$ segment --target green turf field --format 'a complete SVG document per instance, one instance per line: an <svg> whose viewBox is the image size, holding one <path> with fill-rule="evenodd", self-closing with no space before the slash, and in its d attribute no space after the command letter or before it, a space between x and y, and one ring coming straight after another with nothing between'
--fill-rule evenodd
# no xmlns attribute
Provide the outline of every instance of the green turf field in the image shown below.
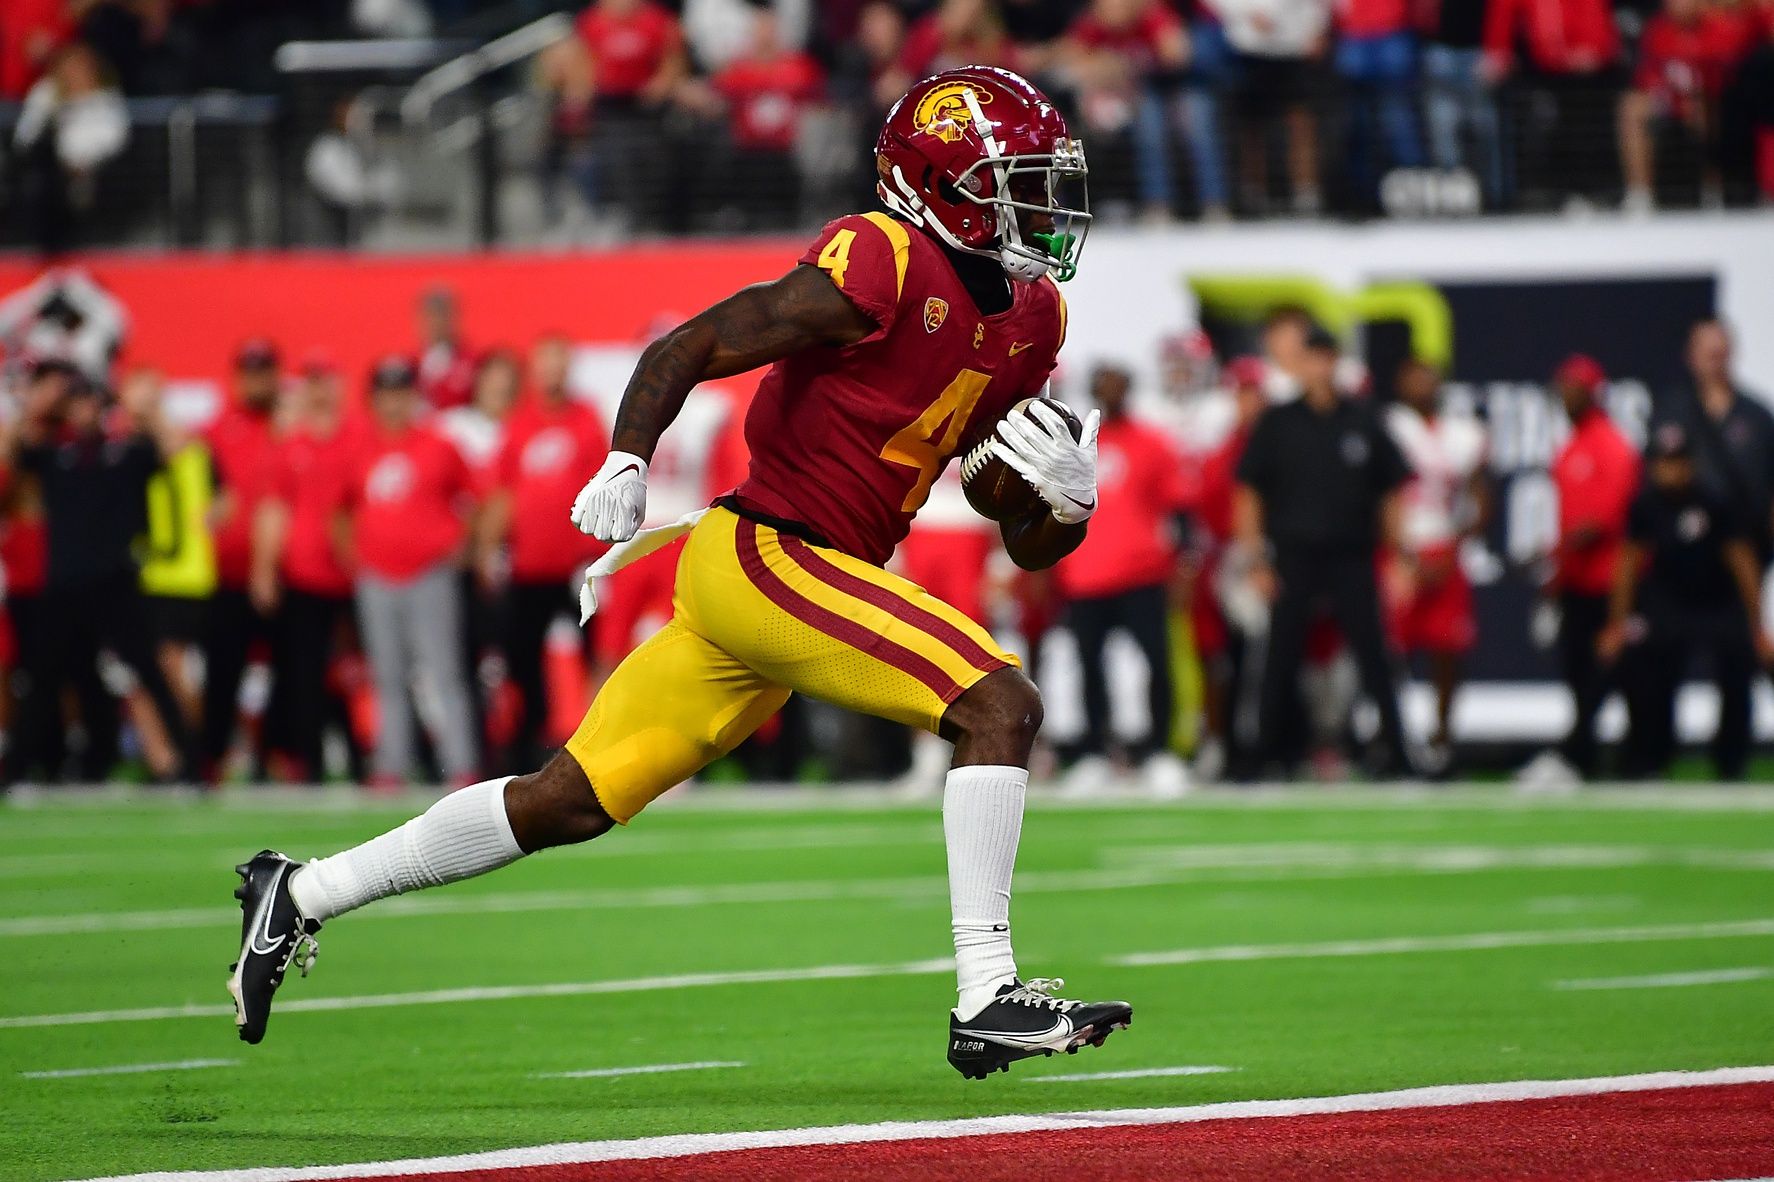
<svg viewBox="0 0 1774 1182"><path fill-rule="evenodd" d="M276 803L56 800L0 808L0 1178L20 1182L142 1170L359 1161L651 1134L1342 1093L1432 1083L1582 1076L1774 1063L1774 796L1698 789L1527 803L1490 788L1406 799L1376 792L1216 795L1169 807L1030 805L1013 914L1024 975L1064 975L1072 995L1127 997L1137 1022L1101 1049L1022 1064L983 1083L962 1081L944 1062L948 924L939 807L824 805L734 809L735 789L664 807L589 847L544 855L483 879L343 917L324 930L314 977L287 983L264 1046L236 1041L222 985L238 936L231 865L267 843L299 857L333 850L401 820L412 807L296 809ZM744 1064L648 1075L562 1078L547 1074L706 1061ZM1060 1079L1067 1074L1177 1067L1229 1068L1217 1073L1112 1080ZM207 1060L219 1066L103 1075L30 1074Z"/></svg>

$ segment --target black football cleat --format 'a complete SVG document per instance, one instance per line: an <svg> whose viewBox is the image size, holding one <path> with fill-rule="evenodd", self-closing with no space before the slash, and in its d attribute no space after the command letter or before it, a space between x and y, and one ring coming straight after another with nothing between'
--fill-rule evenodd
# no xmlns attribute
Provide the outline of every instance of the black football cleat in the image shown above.
<svg viewBox="0 0 1774 1182"><path fill-rule="evenodd" d="M233 894L241 901L243 916L242 945L226 986L234 1001L239 1038L250 1044L258 1044L264 1036L273 997L293 960L305 977L317 956L317 944L313 937L321 925L300 916L289 889L289 878L301 865L279 853L266 849L235 869L243 881Z"/></svg>
<svg viewBox="0 0 1774 1182"><path fill-rule="evenodd" d="M1075 1054L1084 1044L1101 1047L1111 1032L1131 1025L1133 1007L1122 1001L1084 1002L1052 996L1065 983L1060 977L1007 983L979 1013L965 1021L951 1011L948 1060L966 1079L982 1079L995 1071L1008 1071L1010 1063L1039 1054L1051 1055L1058 1050Z"/></svg>

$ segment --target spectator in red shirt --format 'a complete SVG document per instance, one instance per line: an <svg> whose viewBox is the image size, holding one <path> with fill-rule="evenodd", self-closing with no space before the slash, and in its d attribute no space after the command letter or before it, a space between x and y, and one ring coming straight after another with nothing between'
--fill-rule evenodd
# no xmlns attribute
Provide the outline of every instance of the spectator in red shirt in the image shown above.
<svg viewBox="0 0 1774 1182"><path fill-rule="evenodd" d="M418 700L433 701L432 737L445 780L458 784L471 783L478 756L466 677L459 561L467 533L466 513L472 502L472 478L456 446L422 421L416 371L404 357L393 356L378 362L371 379L371 425L351 464L343 505L349 520L341 526L356 562L357 614L379 701L379 727L371 783L384 788L403 784L413 769L412 721ZM429 694L416 700L411 696L416 676L428 683Z"/></svg>
<svg viewBox="0 0 1774 1182"><path fill-rule="evenodd" d="M580 15L577 28L588 59L592 100L591 164L588 180L592 201L635 223L654 224L665 214L667 227L682 210L665 211L664 172L671 146L661 117L689 73L680 23L667 9L648 0L597 0Z"/></svg>
<svg viewBox="0 0 1774 1182"><path fill-rule="evenodd" d="M316 783L324 777L323 736L329 718L344 719L343 703L329 690L328 677L342 632L348 627L353 586L334 517L345 496L359 435L347 423L340 375L330 357L318 352L305 358L288 428L275 455L270 491L259 507L254 536L252 597L262 613L279 618L275 683L279 708L284 717L279 746L287 761L279 770L283 779ZM340 727L349 742L351 728Z"/></svg>
<svg viewBox="0 0 1774 1182"><path fill-rule="evenodd" d="M1177 573L1179 532L1174 521L1186 504L1181 462L1162 430L1133 418L1126 408L1132 380L1126 369L1106 364L1092 373L1091 392L1103 415L1098 441L1099 510L1083 545L1054 569L1060 590L1068 601L1067 622L1077 641L1082 668L1087 729L1073 753L1078 758L1068 781L1081 789L1100 781L1106 771L1110 736L1110 707L1104 645L1111 630L1124 630L1142 650L1148 669L1149 731L1126 745L1129 761L1142 765L1147 786L1157 795L1175 795L1186 787L1186 770L1169 746L1174 710L1169 622L1169 587Z"/></svg>
<svg viewBox="0 0 1774 1182"><path fill-rule="evenodd" d="M944 0L937 9L913 23L907 33L897 69L883 76L882 87L897 97L915 81L949 69L972 64L992 65L1015 69L1019 66L1017 49L1008 36L1001 19L990 0Z"/></svg>
<svg viewBox="0 0 1774 1182"><path fill-rule="evenodd" d="M1721 123L1725 135L1727 155L1751 176L1755 193L1765 205L1774 201L1774 10L1763 4L1757 13L1760 19L1759 43L1753 44L1725 93Z"/></svg>
<svg viewBox="0 0 1774 1182"><path fill-rule="evenodd" d="M1753 38L1753 23L1741 8L1709 4L1704 0L1665 0L1661 11L1649 19L1640 42L1638 60L1631 87L1620 98L1619 134L1622 165L1626 187L1624 206L1629 212L1648 212L1654 208L1654 130L1659 124L1680 126L1705 147L1705 187L1716 198L1721 185L1716 150L1719 99L1734 69L1746 55Z"/></svg>
<svg viewBox="0 0 1774 1182"><path fill-rule="evenodd" d="M1174 188L1171 175L1171 123L1184 127L1194 169L1198 199L1204 216L1218 220L1228 215L1228 200L1217 127L1211 128L1203 141L1201 125L1191 120L1179 87L1190 58L1189 32L1166 0L1095 0L1066 31L1065 58L1079 82L1081 107L1086 120L1093 128L1111 133L1128 127L1133 141L1138 194L1149 221L1165 222L1173 215Z"/></svg>
<svg viewBox="0 0 1774 1182"><path fill-rule="evenodd" d="M824 95L824 73L810 56L783 45L774 11L758 10L748 50L715 75L710 84L714 96L726 106L729 136L735 155L730 191L740 203L748 225L754 228L780 227L798 224L801 182L794 152L804 113Z"/></svg>
<svg viewBox="0 0 1774 1182"><path fill-rule="evenodd" d="M72 32L64 0L9 0L0 13L0 99L16 101L22 99L47 66L56 48Z"/></svg>
<svg viewBox="0 0 1774 1182"><path fill-rule="evenodd" d="M277 349L268 339L245 341L235 356L233 398L209 430L208 440L215 466L218 491L215 507L214 542L219 586L208 611L201 752L205 777L216 783L225 772L239 718L240 687L248 660L258 646L268 649L274 639L274 620L254 603L249 593L254 525L259 505L270 491L279 439L276 417L282 380ZM264 777L264 745L267 735L253 735L253 777Z"/></svg>
<svg viewBox="0 0 1774 1182"><path fill-rule="evenodd" d="M494 487L477 527L477 565L484 583L495 581L503 545L509 570L504 651L512 680L522 696L522 714L508 763L539 766L548 737L543 733L549 710L544 688L544 654L548 632L559 617L577 621L577 573L602 547L574 527L560 506L570 506L587 473L596 471L608 451L608 431L592 406L574 397L568 383L571 352L565 338L550 335L537 343L531 357L532 390L515 411L495 466Z"/></svg>
<svg viewBox="0 0 1774 1182"><path fill-rule="evenodd" d="M1571 422L1571 435L1552 461L1551 474L1559 498L1558 529L1553 578L1548 590L1556 600L1560 622L1557 647L1561 670L1574 702L1574 726L1555 757L1543 756L1530 766L1527 782L1550 784L1577 775L1592 777L1600 767L1594 722L1609 689L1607 674L1597 657L1597 640L1608 620L1610 594L1627 531L1629 509L1639 484L1639 454L1609 418L1601 402L1607 379L1599 363L1579 353L1563 361L1551 382Z"/></svg>
<svg viewBox="0 0 1774 1182"><path fill-rule="evenodd" d="M454 291L439 285L421 295L417 310L420 339L418 354L418 375L420 392L433 409L444 410L466 404L471 400L478 366L473 352L463 340L459 302Z"/></svg>
<svg viewBox="0 0 1774 1182"><path fill-rule="evenodd" d="M1578 194L1611 187L1617 174L1613 151L1609 147L1609 124L1616 122L1615 97L1625 81L1620 70L1621 45L1609 0L1491 0L1485 16L1481 73L1493 86L1518 73L1531 101L1545 103L1556 113L1539 130L1526 129L1521 150L1524 187L1557 188ZM1525 60L1517 61L1516 46L1525 47Z"/></svg>
<svg viewBox="0 0 1774 1182"><path fill-rule="evenodd" d="M1618 35L1607 0L1493 0L1485 15L1484 38L1487 72L1495 81L1516 70L1515 47L1519 42L1526 46L1526 65L1545 75L1568 77L1597 76L1617 62L1620 51Z"/></svg>

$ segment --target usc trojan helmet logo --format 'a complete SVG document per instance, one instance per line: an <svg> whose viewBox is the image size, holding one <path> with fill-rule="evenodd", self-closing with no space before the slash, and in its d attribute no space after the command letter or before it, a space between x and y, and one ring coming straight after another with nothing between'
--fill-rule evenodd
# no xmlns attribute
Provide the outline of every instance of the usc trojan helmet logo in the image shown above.
<svg viewBox="0 0 1774 1182"><path fill-rule="evenodd" d="M992 101L992 94L965 82L954 82L933 88L919 102L913 114L915 124L919 130L936 137L946 143L959 142L967 127L973 123L973 111L967 100L970 94L981 107Z"/></svg>

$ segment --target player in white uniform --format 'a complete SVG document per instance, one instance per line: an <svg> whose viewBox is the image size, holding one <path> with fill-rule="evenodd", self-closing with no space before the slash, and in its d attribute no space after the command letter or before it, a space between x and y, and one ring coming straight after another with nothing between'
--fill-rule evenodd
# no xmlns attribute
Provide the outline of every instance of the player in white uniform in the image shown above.
<svg viewBox="0 0 1774 1182"><path fill-rule="evenodd" d="M1394 642L1404 655L1425 654L1437 697L1437 724L1428 755L1431 769L1444 769L1450 757L1450 719L1463 659L1476 639L1471 586L1459 559L1463 540L1482 533L1489 511L1489 491L1484 469L1488 443L1485 427L1471 414L1447 412L1442 405L1440 374L1430 363L1413 359L1401 365L1397 382L1398 402L1388 409L1387 426L1416 475L1404 491L1399 552L1388 556L1384 586Z"/></svg>

